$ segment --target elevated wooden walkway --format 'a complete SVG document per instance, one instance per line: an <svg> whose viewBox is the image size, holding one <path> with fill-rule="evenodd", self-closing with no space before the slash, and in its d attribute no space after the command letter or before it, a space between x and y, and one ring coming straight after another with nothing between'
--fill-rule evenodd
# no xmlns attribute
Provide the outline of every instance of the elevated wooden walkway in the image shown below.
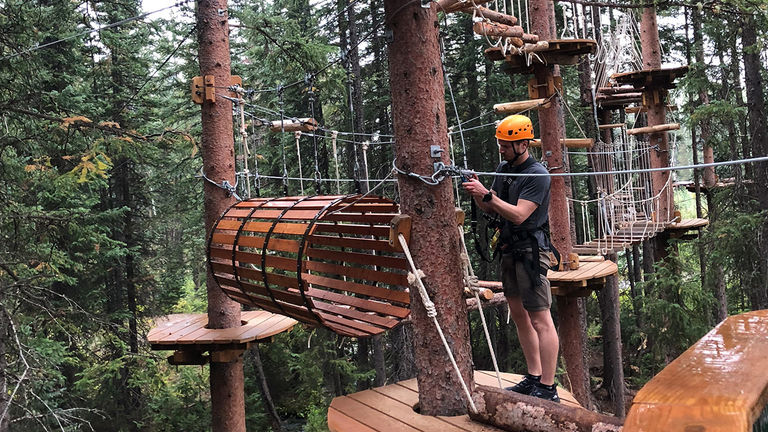
<svg viewBox="0 0 768 432"><path fill-rule="evenodd" d="M418 402L418 388L416 378L409 380L348 395L334 398L328 410L328 427L333 432L388 432L392 431L417 432L493 432L502 430L492 426L472 421L468 415L456 416L428 416L419 414L413 410ZM494 372L482 371L475 371L474 378L479 385L498 386L498 382ZM560 387L558 391L562 403L573 406L579 406L573 396ZM512 386L524 377L509 373L502 373L503 386Z"/></svg>
<svg viewBox="0 0 768 432"><path fill-rule="evenodd" d="M640 390L634 399L624 427L624 432L700 431L713 432L735 432L764 431L768 425L768 412L765 407L768 400L768 317L768 310L761 310L727 318L653 378Z"/></svg>
<svg viewBox="0 0 768 432"><path fill-rule="evenodd" d="M613 74L610 79L618 84L631 85L636 88L643 88L647 89L654 88L662 88L671 89L675 87L674 81L683 76L688 72L688 66L680 66L682 67L651 69L646 69L622 73Z"/></svg>
<svg viewBox="0 0 768 432"><path fill-rule="evenodd" d="M207 314L175 314L160 318L155 321L157 326L148 333L147 338L153 350L192 350L199 351L233 349L245 349L248 343L266 339L276 334L292 329L297 321L291 318L261 310L241 312L242 326L225 329L213 329L207 328L208 320Z"/></svg>
<svg viewBox="0 0 768 432"><path fill-rule="evenodd" d="M485 57L492 61L505 61L501 69L506 73L510 74L527 73L533 73L534 64L545 64L574 65L578 63L578 59L581 55L594 53L597 45L596 41L589 39L563 39L559 40L552 40L546 41L549 46L545 49L536 51L536 55L531 56L531 62L529 65L524 56L518 55L505 54L500 47L492 47L485 50Z"/></svg>
<svg viewBox="0 0 768 432"><path fill-rule="evenodd" d="M689 239L696 238L699 234L693 231L708 225L708 219L694 218L692 219L683 219L677 222L659 223L648 221L636 221L618 230L614 234L598 239L592 240L583 244L575 245L572 250L576 253L586 255L597 255L607 253L617 253L632 245L642 243L643 241L654 237L661 232L665 231L669 231L670 237L674 238Z"/></svg>

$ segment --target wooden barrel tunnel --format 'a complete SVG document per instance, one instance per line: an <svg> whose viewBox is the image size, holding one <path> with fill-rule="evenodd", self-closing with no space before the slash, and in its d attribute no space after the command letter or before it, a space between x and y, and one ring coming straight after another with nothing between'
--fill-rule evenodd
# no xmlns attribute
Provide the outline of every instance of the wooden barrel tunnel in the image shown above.
<svg viewBox="0 0 768 432"><path fill-rule="evenodd" d="M339 334L356 337L373 336L396 326L410 314L407 277L408 263L396 242L390 243L390 224L399 214L398 205L388 199L372 196L349 195L266 198L256 198L236 203L221 216L211 233L208 246L208 260L213 276L223 291L234 301L291 317L303 323L315 326L324 326Z"/></svg>

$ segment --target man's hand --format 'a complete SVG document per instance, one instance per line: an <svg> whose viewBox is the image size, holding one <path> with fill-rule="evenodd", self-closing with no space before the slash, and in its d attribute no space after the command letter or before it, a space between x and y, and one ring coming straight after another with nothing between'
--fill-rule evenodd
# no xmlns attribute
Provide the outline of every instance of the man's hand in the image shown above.
<svg viewBox="0 0 768 432"><path fill-rule="evenodd" d="M482 197L488 193L488 189L480 182L476 174L472 174L466 181L462 183L464 190L468 192L471 196L478 199L482 199Z"/></svg>

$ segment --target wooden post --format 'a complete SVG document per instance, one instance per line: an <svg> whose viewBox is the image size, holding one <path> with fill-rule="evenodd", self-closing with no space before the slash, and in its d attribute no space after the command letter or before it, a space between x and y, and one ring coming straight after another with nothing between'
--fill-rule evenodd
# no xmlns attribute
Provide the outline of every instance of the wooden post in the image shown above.
<svg viewBox="0 0 768 432"><path fill-rule="evenodd" d="M588 409L592 408L588 371L584 356L585 351L584 314L578 298L570 298L557 296L560 343L572 392L581 405ZM562 121L563 115L560 97L553 97L548 107L539 107L540 136L542 143L542 151L551 173L562 173L568 165L563 152L563 147L559 139L563 137ZM552 177L550 197L549 220L552 242L563 257L572 252L572 242L565 181L564 177ZM530 0L531 31L543 40L556 39L554 5L553 0ZM551 81L555 75L559 75L559 68L534 63L534 76L540 85Z"/></svg>
<svg viewBox="0 0 768 432"><path fill-rule="evenodd" d="M398 169L429 176L433 173L433 161L438 160L450 165L444 97L444 83L438 41L438 24L436 10L408 0L384 0L385 14L391 36L389 47L390 88L392 96L396 162ZM401 212L412 217L412 228L409 246L417 266L426 273L425 283L437 310L437 318L452 349L464 380L472 388L471 359L465 301L462 296L461 262L452 188L449 180L433 186L408 176L398 176L401 201ZM413 339L421 413L429 415L457 415L466 413L468 403L431 318L427 316L417 289L411 288L411 310L414 335ZM436 160L430 156L430 146L437 146L443 151Z"/></svg>
<svg viewBox="0 0 768 432"><path fill-rule="evenodd" d="M640 26L641 46L643 67L647 69L661 69L661 57L656 8L652 7L644 7ZM653 196L660 194L656 213L658 221L667 221L672 219L672 214L674 209L673 192L671 185L665 189L671 174L668 170L651 173ZM647 126L651 127L666 123L666 90L646 85L644 92L647 96L655 92L660 92L661 96L657 98L649 97L645 99L654 102L647 106ZM650 163L652 168L661 168L669 166L669 152L668 135L666 131L648 134L649 143L653 148L650 153ZM661 232L655 239L655 255L659 261L665 256L668 242L668 236Z"/></svg>
<svg viewBox="0 0 768 432"><path fill-rule="evenodd" d="M202 146L203 172L210 180L219 183L226 179L230 184L235 184L232 114L232 103L222 98L216 97L213 102L205 100L202 105ZM228 86L230 81L229 31L227 5L227 0L198 0L196 11L200 68L202 77L213 76L216 86ZM210 382L212 419L211 430L215 432L245 432L244 384L243 365L240 355L228 362L212 362L210 366ZM209 271L207 277L208 313L209 327L220 329L240 326L240 305L227 297L217 285ZM206 239L220 215L235 201L226 191L204 181L204 206Z"/></svg>

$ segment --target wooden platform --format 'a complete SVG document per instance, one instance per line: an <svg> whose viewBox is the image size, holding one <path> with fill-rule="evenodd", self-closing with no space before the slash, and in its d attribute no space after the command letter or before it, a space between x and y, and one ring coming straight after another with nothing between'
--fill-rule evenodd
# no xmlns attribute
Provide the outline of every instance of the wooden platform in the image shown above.
<svg viewBox="0 0 768 432"><path fill-rule="evenodd" d="M643 87L648 88L663 88L670 89L675 87L674 82L677 78L684 76L688 70L688 66L683 66L672 68L649 69L613 74L609 79L619 84L629 84L637 88Z"/></svg>
<svg viewBox="0 0 768 432"><path fill-rule="evenodd" d="M418 390L416 378L406 381L335 398L328 409L328 426L331 432L371 432L375 431L388 432L402 431L407 432L472 432L476 431L493 432L502 430L492 426L472 421L467 415L449 417L445 416L427 416L416 413L413 408L418 402ZM495 372L475 371L475 380L478 384L499 387ZM559 387L558 392L563 404L579 406L571 394ZM523 378L521 375L502 373L504 387L513 385ZM461 392L461 388L457 388L457 392Z"/></svg>
<svg viewBox="0 0 768 432"><path fill-rule="evenodd" d="M700 191L705 192L713 190L718 190L733 187L735 186L735 180L731 178L732 179L726 179L718 180L714 185L710 186L705 185L702 180L700 183ZM689 192L694 193L696 192L696 184L692 181L679 181L674 184L677 186L685 187ZM742 184L749 184L753 181L749 180L742 180Z"/></svg>
<svg viewBox="0 0 768 432"><path fill-rule="evenodd" d="M549 45L547 49L536 52L536 56L531 56L531 65L527 64L525 57L520 55L505 55L502 51L501 47L492 47L485 50L485 55L489 60L506 62L501 66L503 71L510 74L527 73L533 73L533 64L545 64L574 65L578 63L579 56L586 54L591 54L595 52L597 45L596 41L589 39L561 39L547 41Z"/></svg>
<svg viewBox="0 0 768 432"><path fill-rule="evenodd" d="M618 272L617 264L611 261L606 261L602 256L579 256L579 267L577 270L559 271L548 270L547 277L551 285L551 291L553 295L566 296L588 296L593 290L600 289L604 286L606 277ZM499 292L503 290L502 283L498 281L480 281L480 286Z"/></svg>
<svg viewBox="0 0 768 432"><path fill-rule="evenodd" d="M768 310L761 310L727 318L653 378L640 390L634 399L624 427L624 432L660 431L753 432L753 424L765 411L768 400L768 318Z"/></svg>
<svg viewBox="0 0 768 432"><path fill-rule="evenodd" d="M198 351L241 348L251 342L266 339L276 334L292 329L297 321L291 318L261 310L242 312L241 318L243 325L235 328L221 329L207 329L208 319L207 314L176 314L156 319L157 326L148 333L147 338L153 350L183 350L193 348Z"/></svg>

